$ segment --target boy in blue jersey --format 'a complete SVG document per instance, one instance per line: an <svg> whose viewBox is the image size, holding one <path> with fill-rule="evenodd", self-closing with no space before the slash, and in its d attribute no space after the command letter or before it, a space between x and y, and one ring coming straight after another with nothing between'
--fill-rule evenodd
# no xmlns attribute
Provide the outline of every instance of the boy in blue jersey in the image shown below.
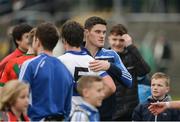
<svg viewBox="0 0 180 122"><path fill-rule="evenodd" d="M97 76L82 76L78 81L77 89L79 93L82 97L83 98L83 102L75 108L75 110L70 118L71 121L79 121L77 122L83 121L81 122L87 121L85 122L90 121L96 122L100 121L98 109L96 107L102 106L101 105L105 95L104 92L104 86L103 79Z"/></svg>
<svg viewBox="0 0 180 122"><path fill-rule="evenodd" d="M83 50L82 51L80 46L82 45L84 36L84 30L82 26L78 23L74 21L67 21L62 27L61 32L62 40L65 51L66 51L64 55L58 57L66 66L74 77L75 81L77 82L80 76L87 75L97 75L102 77L105 84L105 90L104 88L105 96L107 97L114 93L116 88L114 83L111 77L104 71L93 72L93 71L89 69L89 62L94 61L95 59L89 55L88 55L86 51ZM72 108L71 113L76 105L81 103L81 98L78 93L77 95L76 87L76 83L74 85L74 89L72 103Z"/></svg>
<svg viewBox="0 0 180 122"><path fill-rule="evenodd" d="M94 71L98 71L102 70L107 71L107 72L113 79L114 80L120 81L121 83L127 87L131 87L132 83L132 78L130 74L125 67L120 58L116 52L112 50L108 50L103 48L105 40L106 32L107 28L106 27L107 24L105 20L99 17L96 17L95 16L88 18L85 22L84 26L85 30L85 40L86 42L85 47L86 49L92 57L93 56L96 60L91 62L90 65L90 69ZM101 108L100 109L101 120L112 120L112 113L114 108L115 110L115 96L113 93L113 95L103 101L103 104Z"/></svg>
<svg viewBox="0 0 180 122"><path fill-rule="evenodd" d="M71 102L73 87L73 77L63 63L58 60L57 58L52 56L52 51L53 49L56 45L59 39L59 35L57 30L55 26L53 24L47 23L41 23L37 28L35 36L35 40L33 42L33 47L34 51L38 54L38 56L32 59L27 61L23 64L20 72L19 79L30 84L30 96L31 96L30 100L30 105L28 109L28 114L32 121L37 121L43 120L48 121L60 121L69 116L69 115L71 108Z"/></svg>

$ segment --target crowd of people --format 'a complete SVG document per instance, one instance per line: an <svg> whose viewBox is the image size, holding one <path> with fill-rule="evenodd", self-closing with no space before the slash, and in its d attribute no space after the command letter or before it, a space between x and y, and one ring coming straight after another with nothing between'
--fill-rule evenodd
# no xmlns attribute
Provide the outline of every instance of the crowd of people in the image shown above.
<svg viewBox="0 0 180 122"><path fill-rule="evenodd" d="M180 111L175 109L174 105L170 101L169 89L170 79L168 75L162 72L158 72L153 75L150 81L150 86L152 95L148 97L143 98L145 102L140 103L139 96L144 93L138 92L138 85L140 81L145 82L150 71L150 67L143 58L134 43L133 39L128 33L128 31L124 25L120 24L112 26L108 35L109 49L104 48L107 31L107 23L102 17L92 16L85 21L84 26L75 21L69 20L62 25L60 32L54 24L45 22L38 25L34 28L27 24L20 24L14 27L12 34L14 42L17 48L0 62L0 121L87 121L145 121L161 121L166 120L171 121L180 119ZM53 56L53 50L59 40L61 40L65 51L64 54L58 57Z"/></svg>

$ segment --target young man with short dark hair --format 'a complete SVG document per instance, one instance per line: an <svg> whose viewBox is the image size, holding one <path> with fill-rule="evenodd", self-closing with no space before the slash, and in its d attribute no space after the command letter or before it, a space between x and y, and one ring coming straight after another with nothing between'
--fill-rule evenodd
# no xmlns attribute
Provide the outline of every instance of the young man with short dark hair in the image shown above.
<svg viewBox="0 0 180 122"><path fill-rule="evenodd" d="M74 21L68 21L62 26L61 33L63 44L65 51L66 51L65 54L58 57L66 66L74 77L75 81L74 94L73 93L72 104L72 108L71 112L73 112L74 107L79 104L81 103L81 98L77 92L76 89L77 82L78 80L81 76L90 75L95 75L99 76L103 78L103 81L105 84L104 88L105 87L104 91L105 93L105 97L107 97L114 93L116 88L114 83L111 77L104 71L93 72L93 71L89 69L89 62L94 61L95 59L89 55L88 56L87 52L81 49L82 43L83 43L84 31L83 27L78 23Z"/></svg>
<svg viewBox="0 0 180 122"><path fill-rule="evenodd" d="M102 70L107 71L107 73L114 79L112 80L117 80L121 82L125 86L130 88L132 85L132 78L130 74L125 67L120 58L116 52L112 50L109 50L102 47L104 47L105 39L107 28L106 29L107 24L105 20L99 17L94 16L89 18L85 21L84 27L85 29L85 40L86 42L84 50L86 50L90 55L96 59L95 61L90 62L90 69L94 71L98 71ZM115 93L108 98L104 100L102 105L100 108L101 121L102 120L112 120L112 115L116 105L115 104Z"/></svg>
<svg viewBox="0 0 180 122"><path fill-rule="evenodd" d="M28 35L32 28L30 25L24 23L22 24L17 25L13 28L12 35L13 41L16 46L16 49L10 54L3 59L0 63L0 79L1 77L3 72L6 64L9 60L23 55L23 54L27 52L28 48ZM1 83L0 86L2 85Z"/></svg>

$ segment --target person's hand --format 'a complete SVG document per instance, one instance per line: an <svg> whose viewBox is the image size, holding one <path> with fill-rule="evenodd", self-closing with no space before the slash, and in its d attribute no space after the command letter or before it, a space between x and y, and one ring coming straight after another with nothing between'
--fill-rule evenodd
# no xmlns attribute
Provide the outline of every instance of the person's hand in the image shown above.
<svg viewBox="0 0 180 122"><path fill-rule="evenodd" d="M157 103L150 103L152 104L148 107L149 111L155 115L158 115L159 114L168 108L167 103L165 102L159 102Z"/></svg>
<svg viewBox="0 0 180 122"><path fill-rule="evenodd" d="M127 47L132 44L132 39L130 35L128 34L123 34L122 37L123 40L124 38L125 42L125 46Z"/></svg>
<svg viewBox="0 0 180 122"><path fill-rule="evenodd" d="M95 60L89 63L90 64L89 67L92 71L96 72L101 71L105 71L109 69L110 65L111 64L107 61L103 60Z"/></svg>

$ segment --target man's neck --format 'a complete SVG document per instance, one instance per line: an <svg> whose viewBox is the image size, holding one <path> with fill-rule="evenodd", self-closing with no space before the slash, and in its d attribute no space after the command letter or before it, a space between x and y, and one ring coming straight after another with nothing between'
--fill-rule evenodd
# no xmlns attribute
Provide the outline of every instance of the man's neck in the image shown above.
<svg viewBox="0 0 180 122"><path fill-rule="evenodd" d="M29 47L29 48L26 54L34 54L34 49L33 51L32 47Z"/></svg>
<svg viewBox="0 0 180 122"><path fill-rule="evenodd" d="M28 51L20 47L17 48L22 52L25 53Z"/></svg>
<svg viewBox="0 0 180 122"><path fill-rule="evenodd" d="M91 45L86 44L85 47L90 53L93 57L95 57L97 52L98 52L99 48Z"/></svg>
<svg viewBox="0 0 180 122"><path fill-rule="evenodd" d="M39 52L38 50L38 55L42 53L44 53L50 56L54 55L53 54L52 51L46 50L40 50Z"/></svg>
<svg viewBox="0 0 180 122"><path fill-rule="evenodd" d="M69 51L81 51L81 48L79 47L73 47L69 46L64 50Z"/></svg>

